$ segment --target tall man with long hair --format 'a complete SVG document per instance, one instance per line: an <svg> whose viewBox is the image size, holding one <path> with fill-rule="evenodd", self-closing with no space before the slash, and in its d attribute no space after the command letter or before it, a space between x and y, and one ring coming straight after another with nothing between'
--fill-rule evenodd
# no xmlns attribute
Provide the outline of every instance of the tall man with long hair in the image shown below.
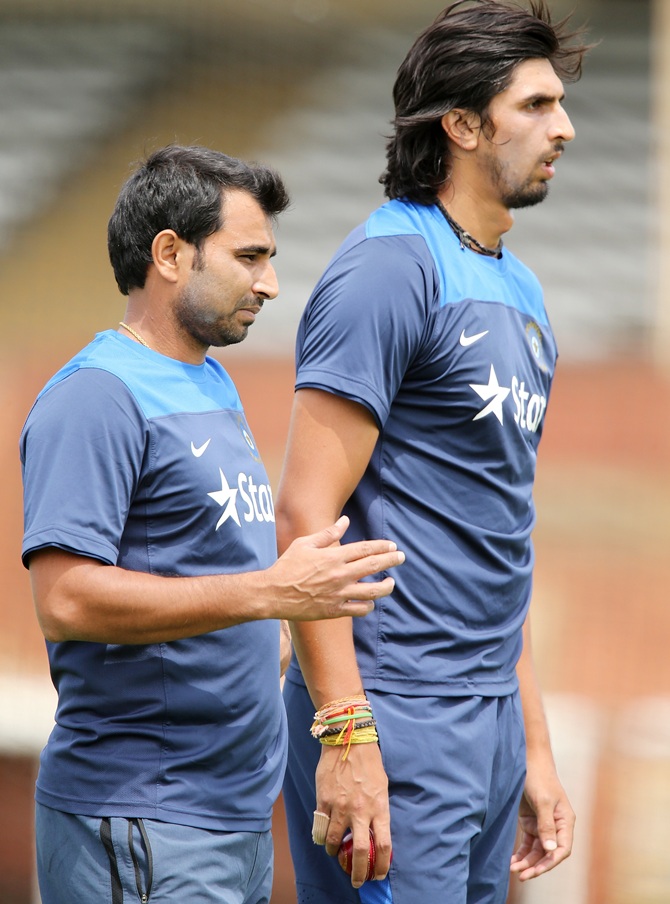
<svg viewBox="0 0 670 904"><path fill-rule="evenodd" d="M280 547L347 512L351 538L380 534L399 542L408 557L392 593L366 621L293 625L295 656L284 687L290 727L290 753L285 795L300 904L358 902L504 904L511 870L524 880L538 876L569 857L575 818L555 768L531 654L529 616L533 562L531 534L535 519L532 492L536 459L557 353L538 280L502 243L516 210L544 200L558 160L575 133L563 106L563 82L578 79L586 46L564 23L553 24L546 3L534 0L528 10L508 0L475 0L452 4L419 36L399 69L394 91L396 113L382 181L389 200L345 240L312 294L299 327L295 402L277 508ZM354 833L351 882L334 857L348 828ZM371 832L374 840L374 881L366 881ZM521 840L513 853L518 818Z"/></svg>
<svg viewBox="0 0 670 904"><path fill-rule="evenodd" d="M205 148L172 146L153 153L125 183L109 223L108 248L117 283L128 304L118 330L103 331L49 381L30 412L20 440L26 499L23 549L58 697L56 724L42 755L35 796L39 886L43 904L138 901L268 904L272 882L271 809L282 783L286 754L286 725L280 690L280 620L367 614L376 598L391 591L391 578L359 586L358 579L398 563L403 558L388 541L333 546L346 529L347 518L293 544L278 561L271 488L234 384L208 348L242 342L265 302L277 296L273 222L289 201L278 173Z"/></svg>

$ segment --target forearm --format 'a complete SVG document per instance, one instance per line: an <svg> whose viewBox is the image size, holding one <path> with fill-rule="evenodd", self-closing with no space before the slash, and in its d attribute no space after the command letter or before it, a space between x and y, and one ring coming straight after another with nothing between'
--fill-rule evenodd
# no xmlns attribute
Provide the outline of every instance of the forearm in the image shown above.
<svg viewBox="0 0 670 904"><path fill-rule="evenodd" d="M199 577L164 577L131 571L115 566L107 566L93 560L70 556L71 565L54 576L54 571L68 554L56 557L53 568L30 567L33 590L43 634L48 640L59 641L73 640L120 644L143 644L170 641L226 628L245 621L272 617L272 604L261 572L230 575L215 575ZM38 562L40 553L33 557Z"/></svg>
<svg viewBox="0 0 670 904"><path fill-rule="evenodd" d="M364 473L378 437L378 429L370 412L362 406L326 392L302 389L296 393L283 472L279 488L276 509L278 545L281 553L298 536L318 530L338 517ZM292 632L294 645L306 683L315 707L350 694L361 693L362 687L354 649L351 619L341 619L339 624L332 623L292 624Z"/></svg>
<svg viewBox="0 0 670 904"><path fill-rule="evenodd" d="M530 632L530 618L527 617L523 631L523 650L517 666L517 675L519 683L526 735L526 743L529 757L534 756L544 756L553 761L549 731L544 708L538 679L534 664Z"/></svg>
<svg viewBox="0 0 670 904"><path fill-rule="evenodd" d="M348 525L348 518L342 518L317 533L296 539L276 562L264 570L204 576L165 577L131 571L51 547L31 554L29 566L36 609L45 638L56 641L77 640L122 644L142 644L167 641L206 633L259 619L312 620L366 615L372 608L372 601L392 591L393 579L360 582L364 578L389 570L405 558L389 541L362 541L340 546L339 542Z"/></svg>
<svg viewBox="0 0 670 904"><path fill-rule="evenodd" d="M353 694L359 694L363 691L355 654L351 619L345 618L336 621L307 623L290 622L293 645L308 689L316 709L329 701ZM319 524L328 523L331 512L308 507L296 507L285 499L277 507L278 542L280 550L286 549L297 535L317 529Z"/></svg>
<svg viewBox="0 0 670 904"><path fill-rule="evenodd" d="M279 549L283 549L300 533L317 529L339 515L364 473L378 437L378 428L369 411L360 405L317 390L301 390L296 393L286 458L276 508ZM330 819L325 842L327 853L335 855L347 827L353 831L355 850L351 884L359 887L366 876L370 829L374 833L377 850L376 878L385 877L390 862L391 844L387 780L377 743L351 745L345 758L340 747L323 747L316 775L316 808ZM337 623L292 624L292 631L299 662L315 708L319 709L329 702L362 693L363 689L355 654L351 619L342 619Z"/></svg>
<svg viewBox="0 0 670 904"><path fill-rule="evenodd" d="M524 628L524 650L517 667L527 740L527 776L519 813L521 831L517 848L511 860L511 868L522 881L534 878L553 868L569 856L572 848L575 815L558 777L551 748L550 737L533 662L530 638L530 626L527 618Z"/></svg>
<svg viewBox="0 0 670 904"><path fill-rule="evenodd" d="M336 622L315 622L310 624L293 622L291 626L293 643L310 696L316 709L335 699L364 693L355 654L351 619L340 619Z"/></svg>

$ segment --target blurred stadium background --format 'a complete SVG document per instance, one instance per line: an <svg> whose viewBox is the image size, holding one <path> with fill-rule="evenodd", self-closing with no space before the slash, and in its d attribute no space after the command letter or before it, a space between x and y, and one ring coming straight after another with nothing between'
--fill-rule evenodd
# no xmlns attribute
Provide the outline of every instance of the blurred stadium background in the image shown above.
<svg viewBox="0 0 670 904"><path fill-rule="evenodd" d="M2 621L0 646L0 904L39 904L33 878L32 797L37 759L52 722L54 699L26 575L19 562L22 518L17 438L31 401L46 379L98 330L115 326L125 310L106 259L106 221L132 161L165 142L199 143L276 165L285 177L295 202L278 229L281 298L268 306L246 342L219 355L236 379L274 483L278 478L292 392L292 342L299 314L314 281L337 244L382 198L377 178L382 169L394 74L414 35L440 11L442 0L190 0L0 0L0 349L2 428L0 434ZM666 904L670 899L670 474L670 91L670 3L666 0L549 0L557 17L572 8L601 43L590 55L582 82L568 88L567 106L578 136L561 161L548 204L520 213L508 243L540 275L562 353L540 457L534 642L559 764L579 817L576 852L562 869L510 894L516 904ZM295 902L280 803L276 815L277 869L274 904Z"/></svg>

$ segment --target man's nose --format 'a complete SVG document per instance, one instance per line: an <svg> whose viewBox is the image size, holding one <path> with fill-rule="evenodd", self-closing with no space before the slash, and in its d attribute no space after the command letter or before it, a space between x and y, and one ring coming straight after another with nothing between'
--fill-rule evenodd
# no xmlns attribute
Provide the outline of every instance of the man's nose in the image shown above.
<svg viewBox="0 0 670 904"><path fill-rule="evenodd" d="M552 136L552 140L561 140L564 142L568 142L574 139L575 135L575 130L567 113L563 107L560 107L557 114Z"/></svg>
<svg viewBox="0 0 670 904"><path fill-rule="evenodd" d="M273 299L278 295L279 289L277 276L273 265L269 261L268 263L256 281L253 288L255 293L267 299Z"/></svg>

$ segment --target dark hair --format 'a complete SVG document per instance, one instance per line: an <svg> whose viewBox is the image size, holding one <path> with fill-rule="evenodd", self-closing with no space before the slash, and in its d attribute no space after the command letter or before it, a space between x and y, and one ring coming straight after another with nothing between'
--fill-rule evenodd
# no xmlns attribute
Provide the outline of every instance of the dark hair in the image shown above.
<svg viewBox="0 0 670 904"><path fill-rule="evenodd" d="M487 108L494 97L509 86L516 66L525 60L542 58L550 61L558 76L564 81L576 81L580 78L583 56L590 46L576 41L582 37L582 31L567 31L568 19L553 25L550 11L544 0L531 0L529 10L507 0L458 0L440 13L433 23L419 35L399 68L393 94L395 105L394 133L387 142L387 168L380 178L388 198L406 197L420 203L433 203L439 190L448 180L450 170L446 138L441 125L442 116L454 108L463 108L480 115L482 126L487 124Z"/></svg>
<svg viewBox="0 0 670 904"><path fill-rule="evenodd" d="M130 289L144 287L148 267L152 260L151 249L154 237L163 229L173 229L179 237L200 249L205 238L223 226L223 190L234 189L246 191L256 200L267 215L274 218L288 207L289 199L281 178L274 170L259 164L251 164L204 147L171 145L152 153L123 186L108 225L108 253L121 294L127 295Z"/></svg>

